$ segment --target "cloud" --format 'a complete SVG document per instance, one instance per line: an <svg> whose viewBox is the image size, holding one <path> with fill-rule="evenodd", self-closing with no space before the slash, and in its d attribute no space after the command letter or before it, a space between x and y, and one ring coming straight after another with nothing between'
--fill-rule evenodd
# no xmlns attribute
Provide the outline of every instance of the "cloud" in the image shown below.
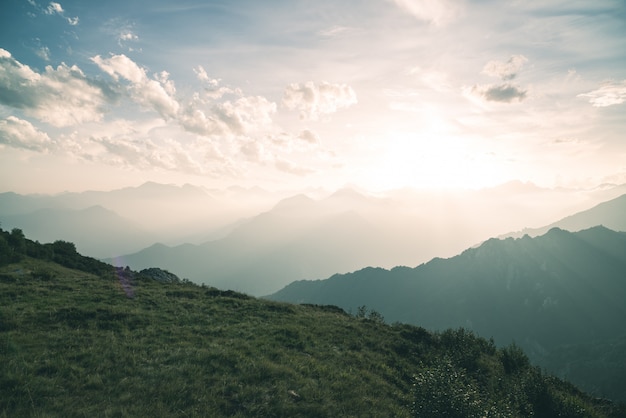
<svg viewBox="0 0 626 418"><path fill-rule="evenodd" d="M322 115L334 113L340 109L349 107L357 103L357 99L356 94L352 88L345 84L333 84L326 82L316 84L311 81L302 84L295 83L291 84L285 89L282 104L291 110L300 110L300 117L304 119L317 120Z"/></svg>
<svg viewBox="0 0 626 418"><path fill-rule="evenodd" d="M127 30L123 31L119 34L118 39L120 41L134 41L138 40L138 36L130 31L131 30Z"/></svg>
<svg viewBox="0 0 626 418"><path fill-rule="evenodd" d="M164 71L155 74L153 80L147 76L146 71L129 58L123 55L114 55L105 59L98 55L91 60L115 80L129 82L128 89L131 98L136 102L146 108L154 110L167 120L175 120L186 130L203 136L224 135L244 135L271 124L273 115L276 111L276 104L260 96L242 97L235 101L227 101L210 106L197 95L186 106L181 106L175 96L176 92L175 85L169 78L169 74ZM199 66L194 70L201 81L206 81L210 86L217 87L219 81L210 79L203 67ZM238 92L226 88L208 93L209 97L220 98L223 94Z"/></svg>
<svg viewBox="0 0 626 418"><path fill-rule="evenodd" d="M73 18L65 16L65 11L60 3L54 2L50 2L47 8L43 9L43 12L48 15L54 15L56 14L66 19L69 24L73 26L77 25L79 22L79 17L73 17ZM30 5L37 6L34 2L29 1Z"/></svg>
<svg viewBox="0 0 626 418"><path fill-rule="evenodd" d="M198 134L203 136L222 135L228 132L226 125L208 111L191 106L182 111L179 117L179 122L186 131Z"/></svg>
<svg viewBox="0 0 626 418"><path fill-rule="evenodd" d="M306 168L300 167L289 161L281 159L276 159L275 163L275 167L280 171L299 176L304 176L313 173L314 171Z"/></svg>
<svg viewBox="0 0 626 418"><path fill-rule="evenodd" d="M451 22L459 15L460 11L459 6L460 2L448 0L391 0L399 7L416 18L420 20L428 22L436 26L443 26Z"/></svg>
<svg viewBox="0 0 626 418"><path fill-rule="evenodd" d="M257 162L262 162L268 158L265 148L259 141L251 140L247 140L240 145L240 151L243 156L250 161Z"/></svg>
<svg viewBox="0 0 626 418"><path fill-rule="evenodd" d="M39 73L15 60L8 51L0 48L0 103L13 108L20 109L46 123L59 127L100 120L102 116L104 104L113 97L113 93L101 85L87 78L83 72L75 65L70 67L63 63L55 68L46 65L44 73Z"/></svg>
<svg viewBox="0 0 626 418"><path fill-rule="evenodd" d="M508 103L515 101L521 102L527 97L527 91L520 88L520 87L507 83L498 85L492 85L480 86L476 85L471 88L471 93L479 96L488 101Z"/></svg>
<svg viewBox="0 0 626 418"><path fill-rule="evenodd" d="M140 38L135 29L135 22L119 17L109 19L102 23L100 29L109 36L116 40L117 43L120 47L134 52L134 48L129 45L138 42Z"/></svg>
<svg viewBox="0 0 626 418"><path fill-rule="evenodd" d="M482 73L492 77L500 78L503 82L499 84L477 85L464 89L466 94L477 97L488 101L506 103L510 103L515 101L520 102L526 99L528 91L519 86L512 84L509 81L514 79L528 59L522 55L513 55L505 62L493 60L488 62L483 68Z"/></svg>
<svg viewBox="0 0 626 418"><path fill-rule="evenodd" d="M192 100L184 107L180 105L176 97L176 87L165 70L148 77L146 70L124 55L114 55L108 58L96 56L91 59L101 70L111 76L115 83L108 85L89 79L77 66L60 65L56 68L47 65L44 72L39 73L15 60L8 51L0 48L0 104L22 110L29 115L57 127L69 126L87 122L96 122L102 120L105 105L114 102L121 91L126 91L129 98L143 108L155 111L164 120L177 122L184 130L204 136L213 136L217 135L236 136L262 132L271 129L273 116L277 108L276 104L260 96L243 97L218 103L208 103L198 98ZM228 91L234 93L241 93L237 90Z"/></svg>
<svg viewBox="0 0 626 418"><path fill-rule="evenodd" d="M35 51L36 55L38 56L45 61L50 61L50 51L48 47L42 46Z"/></svg>
<svg viewBox="0 0 626 418"><path fill-rule="evenodd" d="M134 83L140 83L147 79L146 72L133 61L122 53L121 55L114 55L106 59L101 58L99 54L90 60L100 67L100 69L108 74L116 80L119 80L120 76L125 79Z"/></svg>
<svg viewBox="0 0 626 418"><path fill-rule="evenodd" d="M56 13L58 14L62 14L65 12L60 4L55 2L51 2L48 7L49 8L45 9L45 13L51 15Z"/></svg>
<svg viewBox="0 0 626 418"><path fill-rule="evenodd" d="M354 28L336 25L319 31L318 34L322 36L331 38L334 37L338 37L338 36L353 32Z"/></svg>
<svg viewBox="0 0 626 418"><path fill-rule="evenodd" d="M240 90L234 90L230 88L222 86L219 86L221 80L209 77L209 76L205 69L200 65L193 69L194 73L195 73L197 78L206 85L205 90L205 95L212 99L218 99L222 98L225 94L242 94Z"/></svg>
<svg viewBox="0 0 626 418"><path fill-rule="evenodd" d="M7 119L0 120L0 144L4 144L16 148L38 151L46 151L54 144L46 133L40 131L29 122L10 115Z"/></svg>
<svg viewBox="0 0 626 418"><path fill-rule="evenodd" d="M307 129L305 129L299 134L297 138L310 144L318 144L319 142L319 137L313 132Z"/></svg>
<svg viewBox="0 0 626 418"><path fill-rule="evenodd" d="M245 134L256 130L263 126L269 126L272 122L272 116L276 111L276 104L267 100L266 98L257 96L239 98L236 102L227 101L217 106L215 110L221 121L228 126L230 131L236 134Z"/></svg>
<svg viewBox="0 0 626 418"><path fill-rule="evenodd" d="M137 168L144 168L147 164L142 163L149 153L143 148L147 146L149 148L150 141L144 141L140 142L131 140L126 138L122 139L118 139L107 137L92 137L91 140L96 143L102 146L107 152L108 157L106 159L109 164L128 166L133 166Z"/></svg>
<svg viewBox="0 0 626 418"><path fill-rule="evenodd" d="M607 82L599 88L588 93L580 94L576 97L588 98L590 103L595 107L605 107L622 104L626 101L626 79L620 83Z"/></svg>
<svg viewBox="0 0 626 418"><path fill-rule="evenodd" d="M120 47L126 48L130 51L134 51L133 47L127 46L127 43L132 42L137 42L140 38L130 29L126 27L124 28L120 28L117 37L117 42Z"/></svg>
<svg viewBox="0 0 626 418"><path fill-rule="evenodd" d="M193 70L196 74L198 80L205 82L209 82L211 84L216 86L218 84L218 80L210 79L205 69L200 65L198 65L196 69L195 67Z"/></svg>
<svg viewBox="0 0 626 418"><path fill-rule="evenodd" d="M169 139L158 143L150 139L131 139L126 137L114 138L106 136L102 137L91 137L90 140L101 147L104 153L91 151L83 153L82 158L92 161L99 161L106 164L127 168L142 169L160 168L166 170L178 170L193 174L205 174L202 161L197 161L192 155L206 155L202 148L194 146L183 147L182 143Z"/></svg>
<svg viewBox="0 0 626 418"><path fill-rule="evenodd" d="M235 101L227 101L209 106L203 101L197 98L185 107L178 116L179 123L186 130L204 136L238 136L251 134L270 129L272 125L272 117L276 110L276 104L261 96L252 96L248 97L242 97Z"/></svg>
<svg viewBox="0 0 626 418"><path fill-rule="evenodd" d="M519 71L528 60L524 55L513 55L506 62L496 61L489 61L484 67L482 73L490 76L499 78L505 81L514 79Z"/></svg>
<svg viewBox="0 0 626 418"><path fill-rule="evenodd" d="M146 71L125 55L121 54L112 56L104 59L97 55L91 59L100 69L110 75L113 79L117 81L121 78L130 82L128 89L133 100L145 107L156 111L165 119L176 117L180 106L174 96L176 90L174 84L169 78L169 74L165 71L155 74L154 79L151 79L147 76Z"/></svg>

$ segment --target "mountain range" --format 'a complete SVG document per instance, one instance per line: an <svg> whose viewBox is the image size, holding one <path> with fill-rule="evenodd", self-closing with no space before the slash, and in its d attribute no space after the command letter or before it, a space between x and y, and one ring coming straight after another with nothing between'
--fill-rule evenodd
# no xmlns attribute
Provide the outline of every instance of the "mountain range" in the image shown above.
<svg viewBox="0 0 626 418"><path fill-rule="evenodd" d="M448 196L431 197L428 209L406 198L367 196L345 188L325 198L316 200L303 195L298 195L282 200L270 210L241 223L223 238L198 245L185 244L173 247L157 244L138 252L109 261L115 264L140 269L155 266L170 270L195 282L240 291L259 296L274 292L296 280L325 278L335 273L346 273L370 266L389 268L400 265L417 265L438 256L450 257L490 237L510 223L508 219L520 215L520 209L510 211L506 206L512 204L506 201L488 208L488 202L503 202L499 192L490 200L467 198L455 201ZM607 214L626 213L626 197L620 197L587 210L579 224L588 227L604 223L616 224Z"/></svg>
<svg viewBox="0 0 626 418"><path fill-rule="evenodd" d="M0 221L5 228L20 227L28 236L41 241L65 240L74 242L79 250L90 256L139 269L154 266L168 269L196 282L258 295L275 292L294 280L326 278L335 273L346 273L370 266L389 268L400 265L416 266L435 257L450 257L491 237L534 225L547 225L574 212L587 209L623 191L625 186L608 185L592 190L544 189L529 183L513 182L488 189L473 191L422 191L408 189L376 194L345 188L329 194L319 190L299 194L233 187L222 190L211 190L189 185L177 186L149 182L139 186L105 192L92 191L54 195L20 195L13 193L0 193Z"/></svg>
<svg viewBox="0 0 626 418"><path fill-rule="evenodd" d="M185 244L173 247L157 244L143 250L110 261L118 265L126 265L138 269L155 266L171 270L195 282L249 293L258 296L274 292L296 280L317 279L357 270L369 265L389 268L400 265L417 265L438 256L451 256L488 238L487 232L502 229L507 222L498 220L495 215L472 221L479 209L468 210L466 206L459 206L442 197L438 204L443 208L439 215L429 220L429 210L419 210L417 204L400 205L400 200L389 197L366 196L348 188L337 192L324 199L316 200L300 194L283 200L270 210L241 223L223 238L198 245ZM591 226L608 223L616 226L615 221L623 211L626 195L582 212L580 225ZM510 210L509 217L518 212Z"/></svg>
<svg viewBox="0 0 626 418"><path fill-rule="evenodd" d="M332 304L354 312L362 305L380 312L388 321L417 324L431 330L464 327L486 338L493 337L497 345L508 344L514 341L526 350L532 360L543 364L550 369L549 357L559 350L580 350L581 346L590 342L608 347L626 334L626 234L600 226L572 233L555 227L542 236L532 238L526 234L523 238L491 239L454 257L447 259L437 258L414 268L398 267L391 269L367 268L348 274L338 274L324 280L295 282L268 297L273 300L301 303ZM609 396L625 398L626 364L623 358L612 359L612 370L621 370L618 381L606 382L606 377L574 382L591 391L609 390ZM553 372L577 375L576 367L594 361L590 356L578 356L576 362L552 368Z"/></svg>
<svg viewBox="0 0 626 418"><path fill-rule="evenodd" d="M270 193L261 190L231 189L220 191L211 191L191 185L179 186L149 182L138 186L109 191L88 191L77 193L63 193L55 195L22 195L11 192L0 193L0 221L4 228L20 228L29 236L39 241L64 240L73 241L80 250L92 257L107 258L140 250L158 242L178 243L189 242L203 242L223 236L231 229L230 225L237 222L242 218L254 215L264 208L270 207L275 197Z"/></svg>

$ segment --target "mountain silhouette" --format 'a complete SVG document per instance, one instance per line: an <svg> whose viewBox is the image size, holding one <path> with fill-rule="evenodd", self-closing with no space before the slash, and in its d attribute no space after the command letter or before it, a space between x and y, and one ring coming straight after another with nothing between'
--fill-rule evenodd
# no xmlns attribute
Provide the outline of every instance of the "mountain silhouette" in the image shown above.
<svg viewBox="0 0 626 418"><path fill-rule="evenodd" d="M508 193L509 187L479 193L496 195L484 201L474 199L472 192L457 196L442 194L407 194L403 196L380 197L364 194L349 188L341 189L323 199L314 199L301 193L280 201L269 210L241 222L227 230L225 234L195 245L170 246L157 252L150 248L122 256L116 263L125 263L136 269L158 266L175 272L196 282L261 296L274 292L295 280L324 278L336 273L345 273L369 266L388 268L399 265L415 266L437 256L450 257L473 245L499 233L516 218L521 216L519 202L511 203L501 197ZM550 193L543 189L526 185L526 193Z"/></svg>
<svg viewBox="0 0 626 418"><path fill-rule="evenodd" d="M268 298L275 300L300 303L331 304L353 312L364 305L380 312L387 320L416 324L432 330L465 327L486 338L493 337L497 344L517 343L527 351L532 359L539 361L560 347L607 341L626 334L626 234L598 226L577 232L569 232L555 227L540 237L491 239L450 259L436 259L415 268L399 267L392 269L368 268L348 274L337 274L325 280L294 282ZM621 364L625 373L622 377L626 378L626 364Z"/></svg>
<svg viewBox="0 0 626 418"><path fill-rule="evenodd" d="M109 260L118 265L128 265L137 270L152 266L161 267L198 283L206 283L219 288L230 289L257 295L262 295L281 288L295 279L306 277L324 277L339 271L349 271L365 264L368 257L376 253L379 240L376 229L357 214L348 212L318 216L308 216L301 213L284 212L282 204L277 211L271 211L258 216L236 228L226 237L199 245L186 244L170 247L161 244L152 246L136 253ZM328 237L334 237L329 244Z"/></svg>

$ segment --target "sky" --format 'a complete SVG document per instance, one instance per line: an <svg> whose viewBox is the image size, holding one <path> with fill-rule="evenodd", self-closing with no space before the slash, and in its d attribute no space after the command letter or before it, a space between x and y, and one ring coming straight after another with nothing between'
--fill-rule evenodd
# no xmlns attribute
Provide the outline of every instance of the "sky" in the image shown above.
<svg viewBox="0 0 626 418"><path fill-rule="evenodd" d="M213 188L260 186L269 190L318 188L333 189L350 185L374 191L409 187L435 189L488 187L516 179L546 187L594 187L603 183L626 184L626 3L622 0L375 0L331 1L276 0L82 1L9 0L0 11L0 191L31 193L114 189L153 181L171 184L191 184Z"/></svg>

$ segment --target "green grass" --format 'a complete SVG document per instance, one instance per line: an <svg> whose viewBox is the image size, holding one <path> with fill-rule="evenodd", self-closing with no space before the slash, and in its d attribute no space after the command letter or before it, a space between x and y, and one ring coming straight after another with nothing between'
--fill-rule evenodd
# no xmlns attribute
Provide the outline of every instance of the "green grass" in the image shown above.
<svg viewBox="0 0 626 418"><path fill-rule="evenodd" d="M463 330L433 334L416 327L354 317L336 308L294 305L256 299L241 294L185 283L162 284L148 279L134 279L130 294L115 276L100 277L27 257L19 263L0 268L0 417L114 417L139 416L162 417L347 417L484 416L618 416L625 411L612 404L601 404L572 387L529 366L526 357L515 346L499 351L492 343Z"/></svg>

